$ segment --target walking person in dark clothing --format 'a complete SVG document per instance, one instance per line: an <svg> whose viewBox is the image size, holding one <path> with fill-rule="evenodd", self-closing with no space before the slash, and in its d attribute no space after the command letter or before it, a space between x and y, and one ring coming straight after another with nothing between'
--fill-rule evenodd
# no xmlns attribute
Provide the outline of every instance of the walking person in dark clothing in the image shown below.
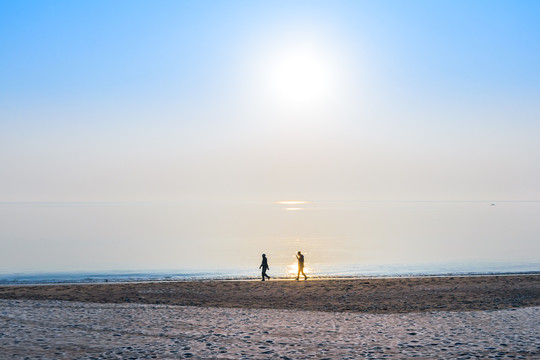
<svg viewBox="0 0 540 360"><path fill-rule="evenodd" d="M304 272L304 256L299 250L296 256L296 257L298 261L298 272L296 280L299 280L300 273L301 274L304 276L305 280L307 280L307 277L305 273Z"/></svg>
<svg viewBox="0 0 540 360"><path fill-rule="evenodd" d="M262 281L265 281L265 277L269 280L270 278L271 277L266 274L267 269L268 271L269 269L267 258L265 254L262 254L262 262L259 268L260 269L262 269Z"/></svg>

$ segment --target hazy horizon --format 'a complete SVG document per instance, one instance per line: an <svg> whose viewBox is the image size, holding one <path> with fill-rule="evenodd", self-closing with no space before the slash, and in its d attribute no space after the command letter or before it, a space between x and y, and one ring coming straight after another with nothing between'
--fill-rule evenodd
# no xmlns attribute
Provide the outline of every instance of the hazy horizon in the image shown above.
<svg viewBox="0 0 540 360"><path fill-rule="evenodd" d="M327 264L350 264L485 262L540 263L540 37L540 2L474 1L431 2L419 1L279 1L267 2L91 1L3 2L0 6L0 221L0 272L26 271L205 268L258 266L261 252L269 254L270 265L293 263L296 250L306 252L306 261Z"/></svg>

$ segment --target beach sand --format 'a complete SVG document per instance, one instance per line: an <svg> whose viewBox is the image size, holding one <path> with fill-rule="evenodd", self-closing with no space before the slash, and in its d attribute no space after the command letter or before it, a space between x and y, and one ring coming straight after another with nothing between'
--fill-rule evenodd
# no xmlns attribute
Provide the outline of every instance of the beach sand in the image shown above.
<svg viewBox="0 0 540 360"><path fill-rule="evenodd" d="M393 314L373 314L320 312L289 310L225 308L135 304L101 304L76 302L23 300L0 300L2 329L0 335L1 359L144 359L152 358L165 359L189 358L204 359L348 359L414 358L428 359L505 358L536 359L540 357L539 329L540 307L472 312L432 312Z"/></svg>
<svg viewBox="0 0 540 360"><path fill-rule="evenodd" d="M402 359L507 358L540 359L540 276L505 276L390 279L375 279L255 282L251 281L214 281L126 284L19 286L0 287L0 359L140 359L151 358L166 359L189 358L214 359L359 359L398 358ZM196 306L182 306L189 302Z"/></svg>
<svg viewBox="0 0 540 360"><path fill-rule="evenodd" d="M378 313L393 313L444 310L456 311L477 310L492 310L528 306L540 306L540 275L519 275L515 276L483 276L349 279L343 280L329 279L273 281L191 281L108 284L47 285L31 286L0 286L0 299L68 300L73 301L105 303L136 303L199 306L286 309L294 309L318 311L344 311Z"/></svg>

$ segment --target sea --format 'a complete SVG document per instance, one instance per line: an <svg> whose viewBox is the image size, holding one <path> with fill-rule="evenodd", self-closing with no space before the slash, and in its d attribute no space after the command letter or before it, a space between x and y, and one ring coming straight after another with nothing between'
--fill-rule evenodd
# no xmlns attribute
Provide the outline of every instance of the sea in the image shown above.
<svg viewBox="0 0 540 360"><path fill-rule="evenodd" d="M249 268L210 269L209 270L193 269L155 270L74 271L56 272L0 273L0 285L64 284L69 283L114 283L188 281L229 280L255 280L260 278L260 270ZM521 264L507 263L447 263L445 264L417 264L413 265L400 264L356 265L340 265L314 264L306 269L307 275L312 279L331 278L369 278L402 277L449 276L507 275L524 274L540 274L540 263L525 263ZM296 268L282 267L268 272L273 279L294 279L296 275Z"/></svg>

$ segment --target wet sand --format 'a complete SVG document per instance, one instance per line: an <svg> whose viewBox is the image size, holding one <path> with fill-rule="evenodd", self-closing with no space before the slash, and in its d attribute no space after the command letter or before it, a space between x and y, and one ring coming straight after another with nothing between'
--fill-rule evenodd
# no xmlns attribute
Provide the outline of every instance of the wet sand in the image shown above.
<svg viewBox="0 0 540 360"><path fill-rule="evenodd" d="M471 359L540 359L540 275L518 276L446 277L395 279L374 279L254 282L250 281L211 281L123 284L17 286L0 286L0 359L261 359Z"/></svg>
<svg viewBox="0 0 540 360"><path fill-rule="evenodd" d="M343 311L370 313L395 313L443 310L452 311L491 310L529 306L540 306L540 275L518 275L512 276L438 277L396 278L290 281L191 281L112 284L45 285L35 286L0 286L0 299L66 300L71 301L105 303L132 303L214 307L291 309L338 312Z"/></svg>

